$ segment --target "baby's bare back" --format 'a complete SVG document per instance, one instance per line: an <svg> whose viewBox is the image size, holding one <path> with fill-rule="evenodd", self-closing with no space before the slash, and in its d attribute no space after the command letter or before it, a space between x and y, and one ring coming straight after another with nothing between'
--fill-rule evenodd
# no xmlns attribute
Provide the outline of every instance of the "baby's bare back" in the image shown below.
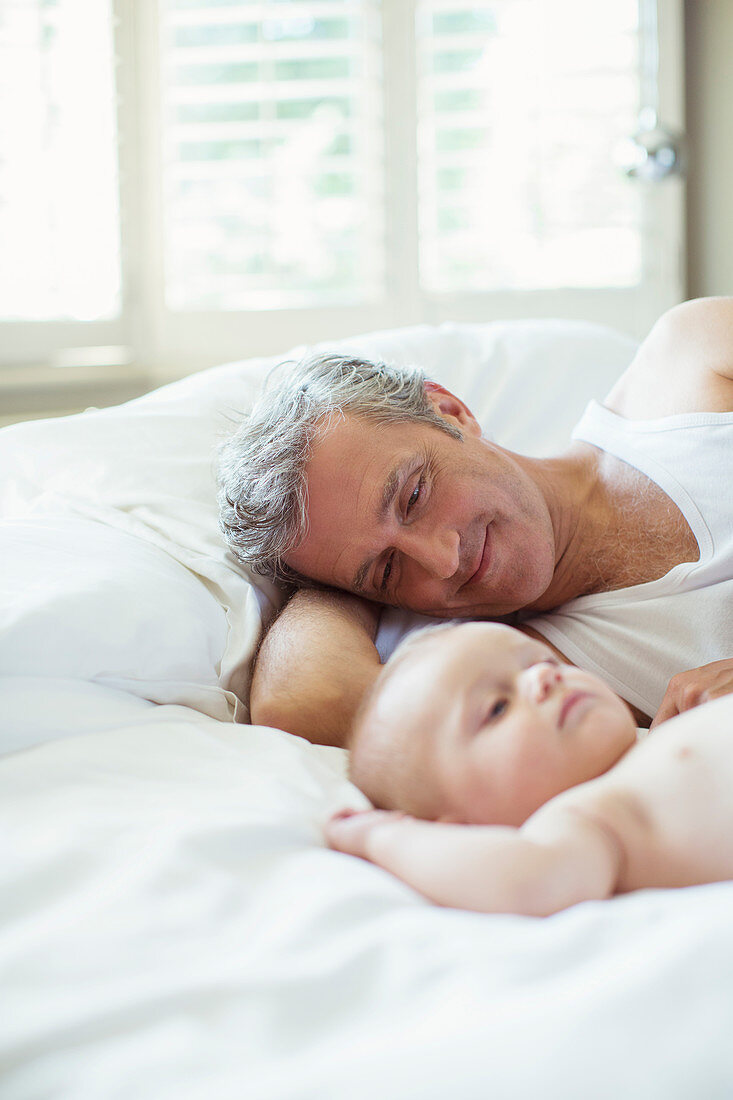
<svg viewBox="0 0 733 1100"><path fill-rule="evenodd" d="M534 814L534 833L544 820L551 831L557 814L583 814L605 828L616 838L622 851L616 893L649 887L670 887L733 879L733 694L687 712L658 727L604 776L566 792Z"/></svg>

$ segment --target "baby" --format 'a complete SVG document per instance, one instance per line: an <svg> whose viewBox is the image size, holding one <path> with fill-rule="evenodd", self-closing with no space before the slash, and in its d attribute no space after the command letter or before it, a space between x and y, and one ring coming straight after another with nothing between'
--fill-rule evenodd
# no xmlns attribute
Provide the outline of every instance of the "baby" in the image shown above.
<svg viewBox="0 0 733 1100"><path fill-rule="evenodd" d="M336 815L325 828L330 846L371 860L389 870L436 903L475 910L547 915L585 899L598 899L645 887L677 887L733 878L733 699L721 700L679 715L638 745L635 724L627 705L594 675L558 661L546 645L510 627L493 623L467 622L431 628L406 640L387 663L359 716L352 745L351 776L379 810Z"/></svg>

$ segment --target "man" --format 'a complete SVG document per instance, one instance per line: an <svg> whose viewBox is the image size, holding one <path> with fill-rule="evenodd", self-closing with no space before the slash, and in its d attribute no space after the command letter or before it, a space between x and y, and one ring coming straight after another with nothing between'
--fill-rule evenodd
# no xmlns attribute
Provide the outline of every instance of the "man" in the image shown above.
<svg viewBox="0 0 733 1100"><path fill-rule="evenodd" d="M638 718L663 718L733 687L733 414L733 300L720 298L688 302L664 314L602 406L591 406L566 453L542 461L511 453L485 440L475 419L461 399L416 373L332 358L306 364L269 394L223 451L221 470L222 527L233 551L243 561L277 578L339 587L352 597L302 590L286 608L262 646L253 682L252 717L328 743L346 744L359 701L380 670L373 640L377 616L368 603L391 604L442 617L497 617L519 612L525 631L542 636L571 661L604 674L613 688L635 708ZM700 663L708 666L686 679L678 675Z"/></svg>

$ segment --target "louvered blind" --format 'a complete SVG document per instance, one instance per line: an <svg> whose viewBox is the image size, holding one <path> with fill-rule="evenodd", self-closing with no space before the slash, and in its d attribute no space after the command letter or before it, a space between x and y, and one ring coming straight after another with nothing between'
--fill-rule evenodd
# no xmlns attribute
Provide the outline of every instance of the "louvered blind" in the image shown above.
<svg viewBox="0 0 733 1100"><path fill-rule="evenodd" d="M614 145L634 131L639 102L638 41L638 6L636 0L618 0L601 4L580 0L418 0L417 19L419 151L420 276L423 287L431 292L634 286L640 281L642 249L642 197L640 188L623 176L614 157Z"/></svg>
<svg viewBox="0 0 733 1100"><path fill-rule="evenodd" d="M117 144L112 7L110 0L2 0L0 7L0 318L4 320L100 320L116 316L120 310L120 261Z"/></svg>
<svg viewBox="0 0 733 1100"><path fill-rule="evenodd" d="M238 355L244 345L264 352L289 343L421 320L554 312L632 325L639 334L682 293L684 182L679 177L651 186L625 178L613 153L636 129L640 97L640 40L655 49L656 31L639 16L640 0L269 0L0 0L0 363L45 362L65 347L129 344L143 361L190 368ZM682 0L663 0L663 114L669 127L682 129ZM645 82L655 95L656 71Z"/></svg>
<svg viewBox="0 0 733 1100"><path fill-rule="evenodd" d="M383 236L380 4L371 0L284 0L280 2L227 2L223 0L164 0L161 10L166 301L172 309L234 310L307 307L370 300L382 290Z"/></svg>

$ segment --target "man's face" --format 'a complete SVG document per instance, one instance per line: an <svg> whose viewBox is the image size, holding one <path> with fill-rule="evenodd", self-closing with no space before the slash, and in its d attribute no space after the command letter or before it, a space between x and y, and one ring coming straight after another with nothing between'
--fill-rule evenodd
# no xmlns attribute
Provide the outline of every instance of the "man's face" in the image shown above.
<svg viewBox="0 0 733 1100"><path fill-rule="evenodd" d="M337 420L315 443L307 468L309 533L299 547L288 555L287 564L310 578L381 602L443 617L473 617L504 614L532 604L546 590L556 565L553 532L546 503L536 484L512 456L482 439L477 423L461 403L443 391L433 400L438 412L464 434L460 440L426 423L378 424L350 417Z"/></svg>
<svg viewBox="0 0 733 1100"><path fill-rule="evenodd" d="M600 679L585 671L558 661L546 645L504 625L477 622L461 624L416 640L414 651L406 652L376 701L373 720L402 742L420 789L415 793L430 806L429 814L467 823L519 825L549 799L571 787L605 773L636 741L636 728L628 707Z"/></svg>

